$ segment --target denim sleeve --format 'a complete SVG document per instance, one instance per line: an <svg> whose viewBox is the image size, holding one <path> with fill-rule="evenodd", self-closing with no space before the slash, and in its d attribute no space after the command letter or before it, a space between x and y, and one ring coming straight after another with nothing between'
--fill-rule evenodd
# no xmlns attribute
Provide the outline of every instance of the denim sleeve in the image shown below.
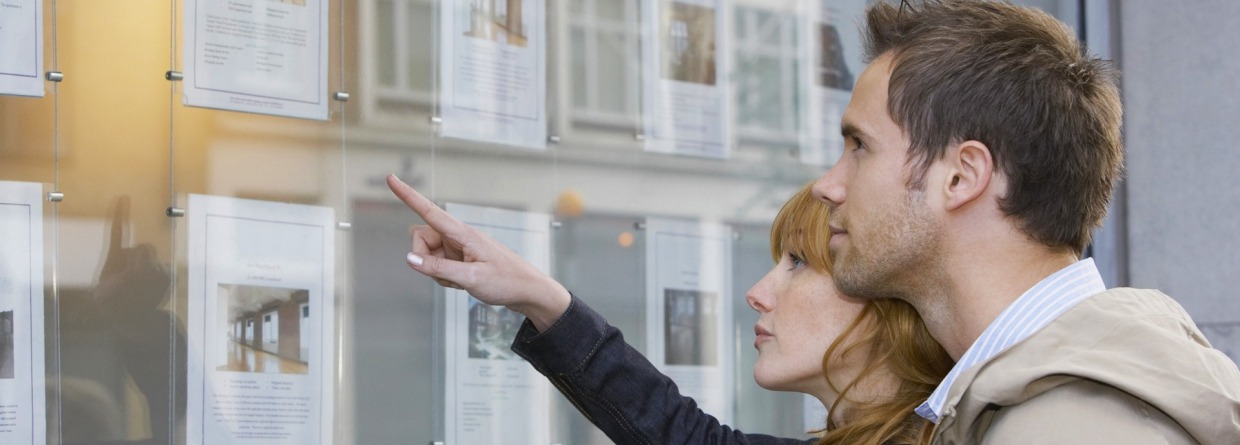
<svg viewBox="0 0 1240 445"><path fill-rule="evenodd" d="M512 346L513 350L523 357L550 381L589 420L617 444L646 444L653 445L678 444L813 444L814 440L787 439L755 434L745 434L720 423L713 417L700 410L692 399L681 395L671 379L657 370L647 359L625 342L620 331L610 325L598 314L574 296L566 313L544 332L539 333L528 320L523 324Z"/></svg>

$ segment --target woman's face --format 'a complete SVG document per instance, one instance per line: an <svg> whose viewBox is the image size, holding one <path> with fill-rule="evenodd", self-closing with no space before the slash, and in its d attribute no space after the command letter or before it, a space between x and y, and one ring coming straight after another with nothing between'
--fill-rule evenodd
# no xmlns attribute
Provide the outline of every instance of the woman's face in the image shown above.
<svg viewBox="0 0 1240 445"><path fill-rule="evenodd" d="M856 318L864 306L864 301L846 296L838 292L830 275L813 269L796 255L785 252L770 272L750 289L746 297L748 304L761 315L755 327L755 346L760 354L754 368L755 381L762 387L771 390L804 392L815 396L827 404L836 397L823 376L822 360L829 346ZM848 383L861 364L858 359L847 362L834 361L831 378L837 385Z"/></svg>

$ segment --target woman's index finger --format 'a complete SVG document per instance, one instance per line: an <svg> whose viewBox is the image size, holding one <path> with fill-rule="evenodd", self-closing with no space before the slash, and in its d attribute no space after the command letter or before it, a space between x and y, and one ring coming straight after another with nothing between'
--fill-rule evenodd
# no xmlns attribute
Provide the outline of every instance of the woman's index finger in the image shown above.
<svg viewBox="0 0 1240 445"><path fill-rule="evenodd" d="M447 238L454 238L462 233L465 224L449 214L434 203L403 182L391 173L387 179L388 186L398 198L417 214L431 227Z"/></svg>

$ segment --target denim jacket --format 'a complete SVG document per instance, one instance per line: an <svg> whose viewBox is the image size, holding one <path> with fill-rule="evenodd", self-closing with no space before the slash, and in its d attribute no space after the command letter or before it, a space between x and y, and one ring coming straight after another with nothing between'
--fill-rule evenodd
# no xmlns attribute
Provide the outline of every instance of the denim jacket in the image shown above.
<svg viewBox="0 0 1240 445"><path fill-rule="evenodd" d="M527 319L515 338L512 349L535 367L591 422L618 444L645 444L654 445L677 444L814 444L815 440L788 439L756 434L746 434L721 424L712 416L702 412L691 398L681 395L671 379L657 370L647 359L625 342L620 331L608 324L604 318L574 296L566 313L544 332L539 333Z"/></svg>

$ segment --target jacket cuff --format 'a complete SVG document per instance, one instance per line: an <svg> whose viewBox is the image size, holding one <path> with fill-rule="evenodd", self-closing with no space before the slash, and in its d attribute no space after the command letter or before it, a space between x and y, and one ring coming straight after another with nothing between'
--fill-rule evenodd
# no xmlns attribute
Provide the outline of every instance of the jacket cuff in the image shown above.
<svg viewBox="0 0 1240 445"><path fill-rule="evenodd" d="M572 294L572 299L568 308L552 325L543 332L539 332L528 319L524 321L511 346L512 350L523 357L542 372L559 374L571 372L579 368L594 352L603 339L605 329L607 325L605 319Z"/></svg>

